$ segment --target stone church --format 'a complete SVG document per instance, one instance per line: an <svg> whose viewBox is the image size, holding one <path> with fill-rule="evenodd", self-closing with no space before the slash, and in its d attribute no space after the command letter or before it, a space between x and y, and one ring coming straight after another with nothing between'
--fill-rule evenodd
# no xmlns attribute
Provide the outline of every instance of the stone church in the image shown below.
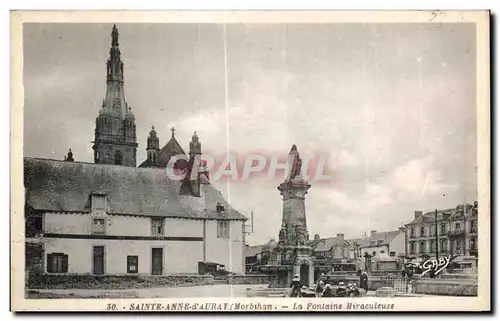
<svg viewBox="0 0 500 321"><path fill-rule="evenodd" d="M157 132L152 128L147 139L147 158L138 167L136 157L138 147L135 119L132 109L126 102L124 88L124 67L119 46L119 33L115 25L112 30L110 55L106 65L106 93L95 122L95 135L93 143L94 163L78 162L70 150L65 160L58 160L24 157L24 172L26 233L26 268L30 271L52 274L132 275L197 274L199 262L209 262L224 265L226 270L239 274L244 274L245 217L232 207L210 183L208 173L201 168L196 175L189 175L197 164L195 160L202 152L202 147L198 134L194 133L186 154L177 140L173 128L170 140L161 149ZM165 168L174 155L186 155L186 161L179 161L174 167L188 174L185 179L178 181L168 177Z"/></svg>

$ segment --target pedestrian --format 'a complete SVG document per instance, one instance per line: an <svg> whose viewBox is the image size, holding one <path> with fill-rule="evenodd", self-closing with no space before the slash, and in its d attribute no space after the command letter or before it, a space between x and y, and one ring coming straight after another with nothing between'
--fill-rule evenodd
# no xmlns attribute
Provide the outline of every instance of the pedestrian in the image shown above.
<svg viewBox="0 0 500 321"><path fill-rule="evenodd" d="M331 288L331 285L326 283L325 288L322 294L322 297L334 297L334 294Z"/></svg>
<svg viewBox="0 0 500 321"><path fill-rule="evenodd" d="M321 279L316 286L315 291L316 294L319 298L322 294L324 289L323 288L324 283Z"/></svg>
<svg viewBox="0 0 500 321"><path fill-rule="evenodd" d="M336 296L338 297L342 297L346 296L347 289L344 283L345 282L340 282L336 291Z"/></svg>
<svg viewBox="0 0 500 321"><path fill-rule="evenodd" d="M304 286L305 290L303 294L302 293L302 297L316 297L314 284L313 286L309 287L309 289L306 289L308 288Z"/></svg>
<svg viewBox="0 0 500 321"><path fill-rule="evenodd" d="M300 295L300 289L302 288L302 284L301 284L299 275L297 274L293 277L292 281L291 286L290 284L291 290L290 297L299 297Z"/></svg>
<svg viewBox="0 0 500 321"><path fill-rule="evenodd" d="M368 273L367 275L366 271L362 271L360 277L360 287L364 289L366 293L367 291L368 293Z"/></svg>

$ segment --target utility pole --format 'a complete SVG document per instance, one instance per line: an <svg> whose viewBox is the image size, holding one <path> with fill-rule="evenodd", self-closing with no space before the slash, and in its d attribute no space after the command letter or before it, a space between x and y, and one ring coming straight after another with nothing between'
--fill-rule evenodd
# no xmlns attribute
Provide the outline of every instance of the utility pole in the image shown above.
<svg viewBox="0 0 500 321"><path fill-rule="evenodd" d="M436 208L435 213L435 227L436 251L436 259L438 262L439 258L439 243L438 226L438 212Z"/></svg>

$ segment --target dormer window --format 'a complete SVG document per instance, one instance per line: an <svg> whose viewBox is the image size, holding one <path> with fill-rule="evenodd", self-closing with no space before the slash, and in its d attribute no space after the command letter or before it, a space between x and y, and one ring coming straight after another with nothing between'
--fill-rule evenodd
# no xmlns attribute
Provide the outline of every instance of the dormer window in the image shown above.
<svg viewBox="0 0 500 321"><path fill-rule="evenodd" d="M224 210L224 206L219 202L217 202L216 208L216 212L219 214L223 213L225 209Z"/></svg>
<svg viewBox="0 0 500 321"><path fill-rule="evenodd" d="M106 209L106 195L100 194L93 194L92 197L91 201L92 211L105 211Z"/></svg>

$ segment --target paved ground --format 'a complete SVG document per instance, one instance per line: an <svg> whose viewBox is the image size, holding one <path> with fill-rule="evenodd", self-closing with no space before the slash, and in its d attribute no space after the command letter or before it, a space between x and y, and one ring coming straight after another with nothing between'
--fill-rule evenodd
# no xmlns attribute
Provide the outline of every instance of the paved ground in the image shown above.
<svg viewBox="0 0 500 321"><path fill-rule="evenodd" d="M32 290L33 292L28 291L28 296L34 298L93 298L180 298L205 297L246 297L246 288L253 288L266 287L266 285L225 285L198 286L188 287L176 287L150 288L123 290L106 290L84 289L56 289Z"/></svg>
<svg viewBox="0 0 500 321"><path fill-rule="evenodd" d="M82 298L183 298L206 297L247 297L247 289L257 290L259 288L267 288L267 285L236 285L218 284L220 285L202 286L180 287L146 288L138 289L116 290L88 289L59 289L27 290L27 298L31 299ZM366 297L376 297L376 291L368 291ZM407 296L411 297L420 296L429 296L412 294L410 295L397 295L400 296Z"/></svg>

